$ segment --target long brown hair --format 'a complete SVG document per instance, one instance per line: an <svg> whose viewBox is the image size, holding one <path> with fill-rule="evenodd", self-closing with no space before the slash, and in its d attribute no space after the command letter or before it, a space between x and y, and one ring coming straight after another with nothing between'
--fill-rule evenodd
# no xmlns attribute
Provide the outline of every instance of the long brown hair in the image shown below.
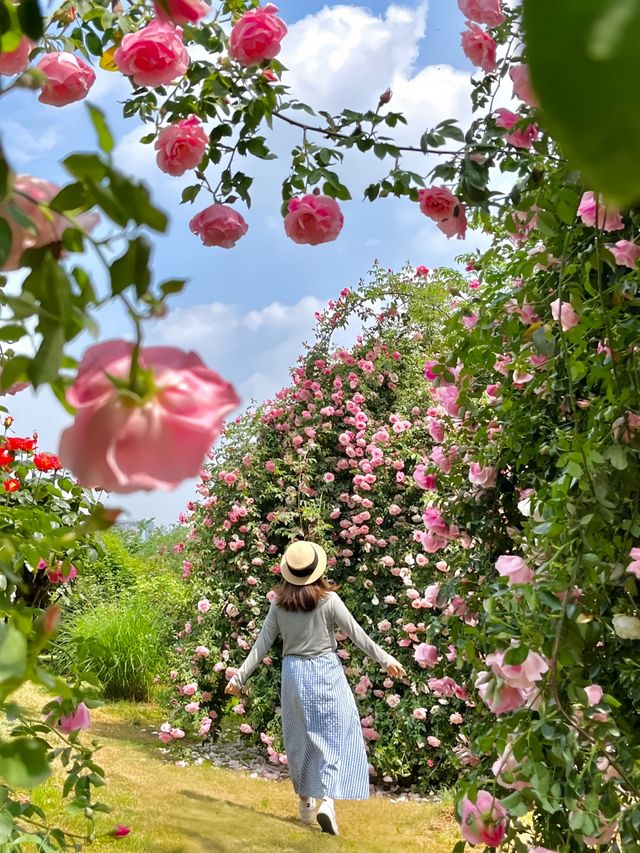
<svg viewBox="0 0 640 853"><path fill-rule="evenodd" d="M287 611L302 612L310 612L314 610L320 601L326 597L332 591L337 591L338 586L328 581L323 575L313 583L306 585L295 585L283 580L281 585L276 590L277 597L276 602L278 606Z"/></svg>

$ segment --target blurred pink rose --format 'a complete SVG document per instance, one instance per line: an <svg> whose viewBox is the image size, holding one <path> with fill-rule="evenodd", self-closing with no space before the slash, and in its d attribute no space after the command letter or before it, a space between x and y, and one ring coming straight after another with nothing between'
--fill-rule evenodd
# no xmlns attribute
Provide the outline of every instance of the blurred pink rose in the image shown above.
<svg viewBox="0 0 640 853"><path fill-rule="evenodd" d="M472 484L482 486L486 488L495 487L496 483L496 475L495 468L491 466L483 466L477 462L472 462L469 467L468 479Z"/></svg>
<svg viewBox="0 0 640 853"><path fill-rule="evenodd" d="M580 317L572 306L570 302L557 299L550 303L550 306L553 319L561 325L562 331L568 331L580 323Z"/></svg>
<svg viewBox="0 0 640 853"><path fill-rule="evenodd" d="M453 215L448 218L440 220L437 224L438 229L449 238L455 237L458 239L464 239L466 235L467 221L465 208L462 203L458 203Z"/></svg>
<svg viewBox="0 0 640 853"><path fill-rule="evenodd" d="M603 695L603 691L602 687L596 684L591 684L584 688L585 692L587 696L587 701L589 706L597 705L601 702Z"/></svg>
<svg viewBox="0 0 640 853"><path fill-rule="evenodd" d="M344 218L337 202L328 196L322 195L307 194L299 198L293 198L289 201L287 213L284 220L285 234L296 243L301 244L317 245L335 240L343 226Z"/></svg>
<svg viewBox="0 0 640 853"><path fill-rule="evenodd" d="M9 76L19 74L26 69L29 63L29 55L35 44L23 34L18 45L13 51L0 52L0 75Z"/></svg>
<svg viewBox="0 0 640 853"><path fill-rule="evenodd" d="M155 142L155 148L158 152L156 157L158 166L162 171L174 176L180 176L187 170L198 166L208 146L209 138L202 126L199 118L195 114L190 116L166 127L161 130Z"/></svg>
<svg viewBox="0 0 640 853"><path fill-rule="evenodd" d="M513 752L512 746L508 742L502 754L492 765L492 771L498 782L502 787L512 790L522 790L531 786L530 782L523 780L518 780L516 776L521 767L521 762L517 761Z"/></svg>
<svg viewBox="0 0 640 853"><path fill-rule="evenodd" d="M47 78L41 90L38 100L45 104L60 107L85 98L95 80L95 73L87 63L79 57L67 52L52 52L44 55L36 66Z"/></svg>
<svg viewBox="0 0 640 853"><path fill-rule="evenodd" d="M427 717L427 709L420 707L414 709L412 713L413 718L419 721L424 721Z"/></svg>
<svg viewBox="0 0 640 853"><path fill-rule="evenodd" d="M614 257L617 264L629 267L631 269L636 269L638 259L640 256L640 246L633 242L628 240L619 240L613 245L607 245L607 247Z"/></svg>
<svg viewBox="0 0 640 853"><path fill-rule="evenodd" d="M113 380L128 382L134 344L121 340L108 340L89 348L82 358L74 384L67 393L68 402L77 409L75 421L61 436L59 454L63 466L70 469L83 485L119 493L159 488L171 489L188 477L195 477L209 448L221 432L225 416L240 403L233 387L208 368L196 353L187 353L171 347L148 347L139 351L140 370L149 371L153 379L153 387L144 399L136 400L130 393L121 392Z"/></svg>
<svg viewBox="0 0 640 853"><path fill-rule="evenodd" d="M253 730L251 726L246 723L244 723L239 726L239 731L244 734L252 734Z"/></svg>
<svg viewBox="0 0 640 853"><path fill-rule="evenodd" d="M208 613L211 608L211 605L208 599L204 598L197 602L197 608L199 612L204 614Z"/></svg>
<svg viewBox="0 0 640 853"><path fill-rule="evenodd" d="M437 663L439 659L438 650L436 646L424 643L421 643L414 648L414 658L419 665L423 668L430 667L434 667Z"/></svg>
<svg viewBox="0 0 640 853"><path fill-rule="evenodd" d="M458 0L458 5L463 14L469 19L477 23L486 25L492 28L500 26L504 22L505 17L501 10L500 0Z"/></svg>
<svg viewBox="0 0 640 853"><path fill-rule="evenodd" d="M618 418L613 422L611 430L614 437L617 441L621 441L627 443L633 441L640 432L640 415L628 410L625 414Z"/></svg>
<svg viewBox="0 0 640 853"><path fill-rule="evenodd" d="M224 248L231 248L248 232L248 225L242 216L230 206L216 203L201 211L192 218L189 224L190 230L200 238L204 246L218 246Z"/></svg>
<svg viewBox="0 0 640 853"><path fill-rule="evenodd" d="M57 723L57 727L62 732L67 734L75 731L88 729L90 726L90 713L88 708L84 702L80 702L71 714L61 716Z"/></svg>
<svg viewBox="0 0 640 853"><path fill-rule="evenodd" d="M500 576L507 577L509 585L520 584L520 583L527 584L532 582L533 578L533 573L522 558L516 555L501 555L496 561L496 568Z"/></svg>
<svg viewBox="0 0 640 853"><path fill-rule="evenodd" d="M459 204L459 200L453 194L449 189L443 186L431 186L433 187L419 190L418 194L419 204L422 213L437 222L450 218Z"/></svg>
<svg viewBox="0 0 640 853"><path fill-rule="evenodd" d="M137 32L125 34L114 55L114 60L120 71L126 76L132 77L134 83L138 86L158 87L167 84L184 75L189 65L189 56L182 40L182 29L167 22L155 19Z"/></svg>
<svg viewBox="0 0 640 853"><path fill-rule="evenodd" d="M211 10L210 6L202 0L153 0L154 9L157 18L163 21L169 20L177 24L197 22Z"/></svg>
<svg viewBox="0 0 640 853"><path fill-rule="evenodd" d="M480 790L477 794L476 802L472 803L465 795L460 806L460 816L461 832L465 840L472 844L484 844L495 849L500 845L506 833L507 825L507 811L501 803L490 791Z"/></svg>
<svg viewBox="0 0 640 853"><path fill-rule="evenodd" d="M607 232L619 230L625 226L622 218L618 211L613 208L608 208L602 196L596 196L591 190L583 194L577 210L577 214L581 219L584 224L590 227L597 227Z"/></svg>
<svg viewBox="0 0 640 853"><path fill-rule="evenodd" d="M506 684L498 685L492 679L489 673L485 672L479 672L475 682L475 686L482 699L490 710L494 715L500 715L520 708L524 706L526 702L526 695L519 689Z"/></svg>
<svg viewBox="0 0 640 853"><path fill-rule="evenodd" d="M261 8L245 12L234 25L231 32L229 43L229 55L241 64L247 66L256 65L268 59L273 59L280 52L282 40L287 33L287 28L283 21L276 16L277 7L271 3Z"/></svg>
<svg viewBox="0 0 640 853"><path fill-rule="evenodd" d="M428 744L433 748L437 748L441 746L441 740L438 738L434 736L431 735L426 738Z"/></svg>
<svg viewBox="0 0 640 853"><path fill-rule="evenodd" d="M510 133L505 134L505 141L518 148L529 149L533 142L537 140L539 134L538 127L534 124L529 124L523 128L517 129ZM505 108L500 108L496 110L497 117L496 122L497 127L509 130L522 120L521 116Z"/></svg>
<svg viewBox="0 0 640 853"><path fill-rule="evenodd" d="M530 650L522 664L514 665L504 663L505 652L498 652L487 655L486 660L487 665L491 667L494 673L510 686L523 690L527 690L540 680L548 670L548 663L541 655Z"/></svg>
<svg viewBox="0 0 640 853"><path fill-rule="evenodd" d="M513 95L518 98L528 105L534 108L538 106L538 101L532 89L529 69L526 64L512 65L509 72L513 85Z"/></svg>
<svg viewBox="0 0 640 853"><path fill-rule="evenodd" d="M497 68L496 53L496 43L492 36L476 24L471 22L467 22L467 29L462 32L461 39L462 47L465 54L471 63L481 68L486 73L494 72Z"/></svg>

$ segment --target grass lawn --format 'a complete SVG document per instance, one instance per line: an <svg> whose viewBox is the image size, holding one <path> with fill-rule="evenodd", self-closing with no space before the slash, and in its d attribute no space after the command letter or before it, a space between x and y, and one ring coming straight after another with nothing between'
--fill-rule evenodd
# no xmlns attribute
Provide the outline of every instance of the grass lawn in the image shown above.
<svg viewBox="0 0 640 853"><path fill-rule="evenodd" d="M319 851L352 851L378 853L393 851L424 851L428 853L448 853L460 837L454 820L451 804L393 803L380 797L364 802L337 802L337 814L342 835L337 838L320 833L318 826L304 827L294 818L298 805L289 784L252 779L245 773L205 765L180 768L162 762L157 739L148 732L158 721L157 710L150 706L116 703L93 711L91 735L103 744L95 759L107 771L108 785L101 798L112 807L112 815L100 818L99 831L109 831L116 823L132 827L132 833L124 839L99 839L89 849L97 851L120 849L123 853L178 853L230 851L300 851L304 853ZM34 800L58 817L60 823L71 829L74 820L65 815L52 779L35 792ZM23 704L36 704L34 693L21 693Z"/></svg>

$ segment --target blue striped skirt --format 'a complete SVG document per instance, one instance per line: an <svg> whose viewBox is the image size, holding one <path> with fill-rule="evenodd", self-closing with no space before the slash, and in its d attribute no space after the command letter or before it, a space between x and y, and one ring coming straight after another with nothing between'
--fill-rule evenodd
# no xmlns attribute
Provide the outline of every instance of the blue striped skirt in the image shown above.
<svg viewBox="0 0 640 853"><path fill-rule="evenodd" d="M293 787L297 794L316 798L329 797L336 799L367 799L369 795L368 762L356 704L339 659L336 654L327 654L313 658L288 655L283 658L281 700L284 740Z"/></svg>

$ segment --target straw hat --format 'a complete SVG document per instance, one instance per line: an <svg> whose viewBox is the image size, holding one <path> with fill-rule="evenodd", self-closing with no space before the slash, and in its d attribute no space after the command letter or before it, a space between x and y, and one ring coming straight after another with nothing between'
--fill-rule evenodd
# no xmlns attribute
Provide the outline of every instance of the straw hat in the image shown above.
<svg viewBox="0 0 640 853"><path fill-rule="evenodd" d="M308 585L313 583L323 575L326 569L327 557L323 548L313 543L306 541L297 541L288 546L281 560L281 576L290 583L296 585Z"/></svg>

